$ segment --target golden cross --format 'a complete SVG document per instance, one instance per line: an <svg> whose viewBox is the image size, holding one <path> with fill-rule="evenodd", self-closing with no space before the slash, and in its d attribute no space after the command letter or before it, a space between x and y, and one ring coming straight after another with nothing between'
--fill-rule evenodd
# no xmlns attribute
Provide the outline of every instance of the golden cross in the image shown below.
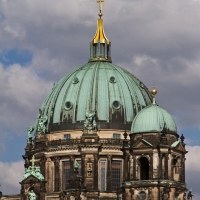
<svg viewBox="0 0 200 200"><path fill-rule="evenodd" d="M97 3L99 3L99 10L102 11L102 2L104 2L104 0L97 0Z"/></svg>
<svg viewBox="0 0 200 200"><path fill-rule="evenodd" d="M32 167L34 167L35 161L36 161L34 155L33 155L32 159L29 161L32 163Z"/></svg>

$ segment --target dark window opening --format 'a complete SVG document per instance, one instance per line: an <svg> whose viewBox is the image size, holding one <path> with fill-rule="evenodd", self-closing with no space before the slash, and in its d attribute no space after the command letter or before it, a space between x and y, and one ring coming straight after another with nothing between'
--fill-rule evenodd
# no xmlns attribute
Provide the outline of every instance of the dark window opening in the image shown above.
<svg viewBox="0 0 200 200"><path fill-rule="evenodd" d="M70 138L70 134L66 134L64 135L64 139L65 139L69 140Z"/></svg>
<svg viewBox="0 0 200 200"><path fill-rule="evenodd" d="M120 161L112 161L112 169L111 184L111 189L115 191L121 186L121 176L122 170L121 172L122 168L122 162Z"/></svg>
<svg viewBox="0 0 200 200"><path fill-rule="evenodd" d="M143 180L148 180L149 178L149 162L147 158L143 157L141 158L140 159L140 179Z"/></svg>
<svg viewBox="0 0 200 200"><path fill-rule="evenodd" d="M113 138L116 139L120 139L120 134L114 133L113 134Z"/></svg>
<svg viewBox="0 0 200 200"><path fill-rule="evenodd" d="M62 165L63 169L63 179L62 177L63 181L62 180L63 183L63 190L65 190L69 185L70 171L70 161L64 161L62 162L63 166Z"/></svg>
<svg viewBox="0 0 200 200"><path fill-rule="evenodd" d="M96 58L97 56L97 44L94 44L93 47L93 58Z"/></svg>
<svg viewBox="0 0 200 200"><path fill-rule="evenodd" d="M100 44L100 58L105 58L105 44Z"/></svg>

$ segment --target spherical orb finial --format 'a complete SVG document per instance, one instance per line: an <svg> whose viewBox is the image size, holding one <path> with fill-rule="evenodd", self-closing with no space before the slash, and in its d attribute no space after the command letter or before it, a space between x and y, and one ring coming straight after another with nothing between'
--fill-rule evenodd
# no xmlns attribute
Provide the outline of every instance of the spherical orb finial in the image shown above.
<svg viewBox="0 0 200 200"><path fill-rule="evenodd" d="M104 15L100 12L99 14L98 14L100 18Z"/></svg>
<svg viewBox="0 0 200 200"><path fill-rule="evenodd" d="M152 95L156 95L157 93L157 89L156 91L155 85L151 91Z"/></svg>

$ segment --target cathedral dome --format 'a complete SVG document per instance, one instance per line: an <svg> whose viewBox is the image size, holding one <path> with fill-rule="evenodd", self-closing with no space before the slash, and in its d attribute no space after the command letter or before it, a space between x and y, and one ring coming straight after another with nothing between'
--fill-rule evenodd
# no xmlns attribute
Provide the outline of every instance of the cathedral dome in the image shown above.
<svg viewBox="0 0 200 200"><path fill-rule="evenodd" d="M129 72L107 61L93 61L95 62L90 62L76 69L62 78L59 82L54 85L51 92L47 97L41 107L40 111L40 115L45 116L48 120L48 131L82 128L82 125L85 118L86 111L96 111L96 119L99 124L101 129L108 128L118 128L119 122L123 124L120 129L128 128L130 129L132 120L140 110L151 104L152 100L152 95L144 84Z"/></svg>
<svg viewBox="0 0 200 200"><path fill-rule="evenodd" d="M131 134L137 133L154 132L160 132L164 130L165 130L169 133L177 133L177 130L176 125L171 115L165 110L159 106L154 102L150 105L139 112L134 119L132 125L131 130Z"/></svg>
<svg viewBox="0 0 200 200"><path fill-rule="evenodd" d="M36 125L40 123L45 124L46 128L45 132L68 130L77 129L82 129L83 125L83 121L85 121L86 112L95 112L96 116L95 117L98 125L100 129L111 129L130 130L132 121L139 111L152 103L152 95L144 84L129 72L118 66L112 64L111 53L111 42L107 38L104 31L102 15L100 12L100 19L97 20L97 28L96 33L90 44L90 53L89 62L63 77L59 82L55 84L51 92L47 97L40 109L38 120Z"/></svg>

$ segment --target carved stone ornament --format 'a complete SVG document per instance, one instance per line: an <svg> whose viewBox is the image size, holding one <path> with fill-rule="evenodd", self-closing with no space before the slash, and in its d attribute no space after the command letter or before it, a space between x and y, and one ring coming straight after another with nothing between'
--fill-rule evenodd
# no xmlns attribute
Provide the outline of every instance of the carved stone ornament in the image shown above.
<svg viewBox="0 0 200 200"><path fill-rule="evenodd" d="M98 130L97 125L95 119L95 111L90 112L86 111L86 119L84 123L84 128L82 129L87 130Z"/></svg>

